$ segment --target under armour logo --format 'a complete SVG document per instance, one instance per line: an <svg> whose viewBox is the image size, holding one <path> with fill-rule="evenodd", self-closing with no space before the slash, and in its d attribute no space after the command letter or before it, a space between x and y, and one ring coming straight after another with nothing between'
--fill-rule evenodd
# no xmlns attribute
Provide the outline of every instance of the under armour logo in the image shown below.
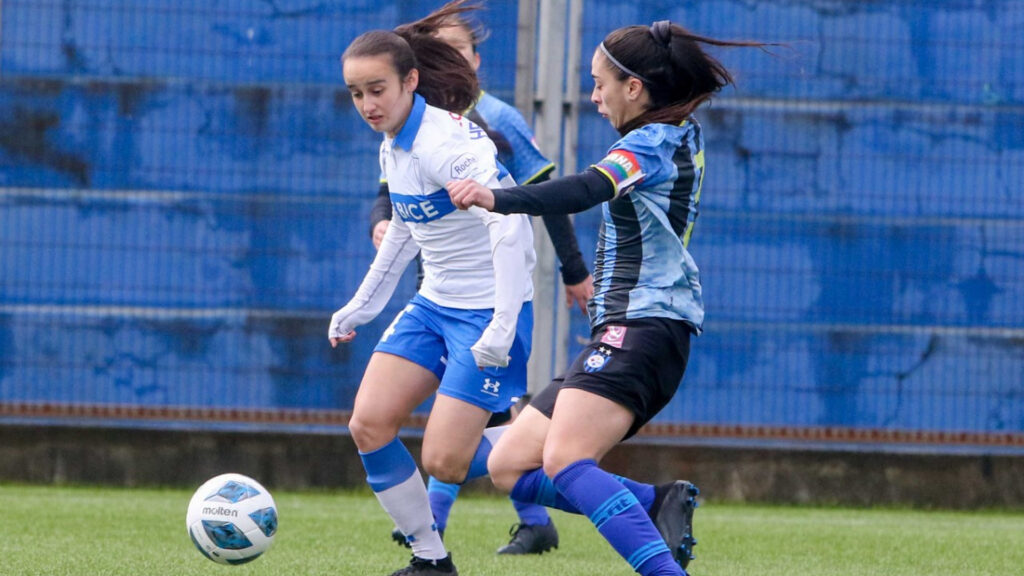
<svg viewBox="0 0 1024 576"><path fill-rule="evenodd" d="M493 381L489 378L485 378L484 382L482 386L482 391L490 395L497 396L499 392L500 385L500 381Z"/></svg>

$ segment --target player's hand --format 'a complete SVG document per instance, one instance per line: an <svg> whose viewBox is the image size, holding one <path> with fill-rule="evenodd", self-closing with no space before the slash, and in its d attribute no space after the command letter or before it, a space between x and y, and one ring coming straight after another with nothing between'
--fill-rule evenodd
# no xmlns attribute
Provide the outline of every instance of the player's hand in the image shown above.
<svg viewBox="0 0 1024 576"><path fill-rule="evenodd" d="M517 324L510 318L497 311L479 339L470 349L478 367L507 367L509 363L509 352L514 342Z"/></svg>
<svg viewBox="0 0 1024 576"><path fill-rule="evenodd" d="M332 348L336 348L338 344L347 343L353 341L356 335L356 331L354 330L346 334L338 337L331 337L330 340Z"/></svg>
<svg viewBox="0 0 1024 576"><path fill-rule="evenodd" d="M473 179L468 178L463 180L451 181L445 184L454 205L459 209L465 210L472 206L478 206L489 211L493 209L495 201L493 192L489 189Z"/></svg>
<svg viewBox="0 0 1024 576"><path fill-rule="evenodd" d="M483 369L487 367L507 367L509 363L508 348L501 346L493 346L480 342L476 342L470 349L478 368Z"/></svg>
<svg viewBox="0 0 1024 576"><path fill-rule="evenodd" d="M382 220L374 226L372 233L372 241L374 248L379 250L382 241L389 225L389 220Z"/></svg>
<svg viewBox="0 0 1024 576"><path fill-rule="evenodd" d="M349 321L351 314L347 307L339 310L333 314L329 328L328 335L332 348L337 347L338 344L351 342L355 338L356 334L354 327L350 325Z"/></svg>
<svg viewBox="0 0 1024 576"><path fill-rule="evenodd" d="M566 306L571 309L574 303L586 317L588 316L587 305L589 301L593 296L594 292L592 275L588 275L584 280L577 284L565 286Z"/></svg>

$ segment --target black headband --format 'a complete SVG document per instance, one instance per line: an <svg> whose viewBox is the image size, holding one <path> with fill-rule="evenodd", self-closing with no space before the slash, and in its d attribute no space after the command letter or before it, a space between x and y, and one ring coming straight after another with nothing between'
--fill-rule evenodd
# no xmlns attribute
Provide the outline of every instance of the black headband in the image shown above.
<svg viewBox="0 0 1024 576"><path fill-rule="evenodd" d="M670 20L662 20L653 23L650 27L649 30L654 39L659 43L667 47L672 39L671 24Z"/></svg>

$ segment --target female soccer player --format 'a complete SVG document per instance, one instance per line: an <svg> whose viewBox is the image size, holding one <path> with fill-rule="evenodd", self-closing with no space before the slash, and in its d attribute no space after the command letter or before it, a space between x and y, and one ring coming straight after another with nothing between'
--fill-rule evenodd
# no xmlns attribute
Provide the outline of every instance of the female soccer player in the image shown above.
<svg viewBox="0 0 1024 576"><path fill-rule="evenodd" d="M524 118L515 108L481 90L475 104L466 115L489 129L497 141L499 160L519 185L547 181L555 165L544 156L537 147L532 133ZM566 214L543 215L543 222L559 257L567 306L577 306L585 315L587 302L593 294L593 282L581 255L572 223ZM496 552L504 555L541 554L559 546L558 532L544 506L512 501L520 521L512 527L510 541ZM477 47L488 35L487 30L460 15L455 15L433 28L421 23L420 30L424 33L431 33L455 48L477 72L482 62ZM459 484L444 483L432 477L428 481L428 493L434 518L440 533L444 534L450 512L460 490ZM371 236L377 248L393 216L387 183L383 180L371 214ZM501 425L511 420L510 410L493 416L487 426ZM397 542L408 545L403 534L396 529L391 536ZM457 0L450 6L464 6L468 12L479 7Z"/></svg>
<svg viewBox="0 0 1024 576"><path fill-rule="evenodd" d="M595 51L592 61L593 91L590 99L622 136L600 162L580 174L535 185L493 190L472 181L450 182L447 187L457 208L481 207L500 213L573 213L604 202L595 267L595 294L589 304L593 339L568 370L533 400L495 446L488 463L493 482L517 500L541 503L589 516L600 532L639 574L647 575L683 575L693 547L692 518L697 488L684 480L657 487L610 475L597 464L616 443L632 436L667 404L677 389L688 361L690 336L701 331L704 315L698 269L687 248L695 219L704 171L703 138L693 110L733 80L727 69L703 50L702 45L756 46L760 44L725 42L702 37L664 20L649 26L628 26L610 33Z"/></svg>
<svg viewBox="0 0 1024 576"><path fill-rule="evenodd" d="M542 154L535 143L533 134L524 118L515 108L482 90L474 105L466 114L475 112L501 140L498 146L500 161L508 170L517 184L530 184L546 181L556 166ZM587 302L593 294L593 282L580 253L571 219L566 214L545 214L542 218L560 262L562 279L565 286L565 301L568 306L577 306L585 315ZM489 36L487 30L459 15L455 15L439 25L432 33L459 51L477 72L480 68L482 59L477 47ZM380 188L370 216L371 239L377 248L393 214L385 180ZM476 5L467 4L464 0L456 0L451 6L464 6L467 11L478 9Z"/></svg>
<svg viewBox="0 0 1024 576"><path fill-rule="evenodd" d="M397 217L391 223L367 275L350 301L332 317L328 335L333 346L353 340L356 327L377 316L392 293L402 271L419 251L425 272L422 287L382 336L370 360L356 396L349 426L377 499L412 546L412 563L392 575L458 574L434 524L424 483L414 460L397 436L400 426L418 405L437 392L424 434L421 456L425 471L445 482L459 483L485 474L491 441L483 429L492 413L506 410L525 391L526 363L530 350L533 243L529 219L524 215L503 216L476 209L470 212L456 210L444 188L447 180L469 178L494 187L511 181L495 158L497 149L480 128L452 110L466 110L480 92L474 71L458 52L433 35L421 32L422 23L445 19L460 9L446 6L422 20L387 31L364 32L349 45L342 58L345 81L357 110L373 129L385 134L380 151L381 171L386 175Z"/></svg>

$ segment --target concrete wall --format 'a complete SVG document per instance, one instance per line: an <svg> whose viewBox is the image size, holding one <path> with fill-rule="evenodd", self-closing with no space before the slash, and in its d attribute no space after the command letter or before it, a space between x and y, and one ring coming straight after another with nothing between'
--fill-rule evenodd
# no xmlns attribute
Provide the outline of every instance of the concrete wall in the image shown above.
<svg viewBox="0 0 1024 576"><path fill-rule="evenodd" d="M1024 457L984 455L871 454L862 452L729 449L718 447L679 447L630 442L615 448L603 462L608 470L654 484L685 477L700 486L705 500L865 506L892 505L958 509L993 507L1024 508ZM0 426L0 482L27 482L45 484L94 484L133 487L140 486L194 487L216 474L233 471L251 475L272 489L345 488L365 486L364 473L352 440L346 435L139 430L135 429ZM486 480L472 482L469 489L495 492ZM406 444L418 456L419 440L407 437Z"/></svg>

